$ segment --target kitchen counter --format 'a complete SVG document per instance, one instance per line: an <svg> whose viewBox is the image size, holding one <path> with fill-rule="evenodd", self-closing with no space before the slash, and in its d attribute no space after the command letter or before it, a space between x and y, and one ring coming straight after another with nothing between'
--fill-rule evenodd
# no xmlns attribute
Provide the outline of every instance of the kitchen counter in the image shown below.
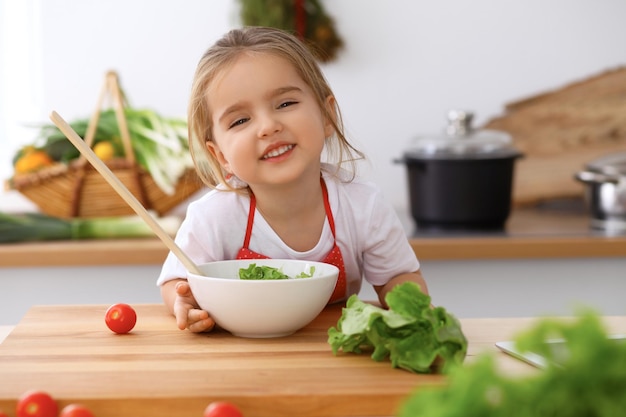
<svg viewBox="0 0 626 417"><path fill-rule="evenodd" d="M336 323L341 314L341 305L329 306L308 326L288 337L268 339L237 338L222 330L201 335L178 330L172 317L162 304L134 305L138 315L137 325L129 335L115 335L106 328L102 319L107 305L77 305L33 306L0 346L0 409L13 410L18 396L36 383L38 389L47 391L56 398L61 406L73 402L83 403L99 417L150 416L198 416L210 401L224 400L236 403L247 417L391 416L401 402L417 387L445 383L443 375L422 375L392 368L389 361L375 362L366 354L333 354L327 342L327 330ZM467 364L485 351L495 354L498 368L507 376L520 376L535 372L535 368L498 351L494 346L495 341L508 340L534 323L534 318L478 318L460 320L468 342ZM626 332L626 317L604 317L610 332Z"/></svg>
<svg viewBox="0 0 626 417"><path fill-rule="evenodd" d="M414 233L410 238L411 243L420 260L523 259L576 258L626 257L626 232L614 233L591 229L588 215L579 209L566 206L564 208L552 207L529 209L518 209L512 212L504 231L500 232L444 233Z"/></svg>
<svg viewBox="0 0 626 417"><path fill-rule="evenodd" d="M505 231L498 232L446 233L408 233L410 241L420 260L524 259L602 257L626 257L626 233L614 235L590 229L588 216L579 210L553 208L515 209L507 222ZM0 267L81 266L104 265L157 265L162 263L169 251L159 239L144 239L40 242L0 245Z"/></svg>

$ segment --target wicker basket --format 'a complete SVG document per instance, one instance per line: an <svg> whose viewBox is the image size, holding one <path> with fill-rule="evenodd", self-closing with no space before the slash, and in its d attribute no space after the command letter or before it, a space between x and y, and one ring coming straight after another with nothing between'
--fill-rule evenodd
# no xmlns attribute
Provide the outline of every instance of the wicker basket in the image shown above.
<svg viewBox="0 0 626 417"><path fill-rule="evenodd" d="M8 183L9 187L18 191L34 203L43 213L53 216L65 218L80 217L103 217L135 214L133 210L92 166L82 156L68 165L59 163L32 173L14 176ZM105 98L110 95L113 100L117 119L125 152L125 157L106 161L107 165L125 186L130 190L146 209L155 211L159 215L165 214L200 189L203 185L193 170L189 169L179 178L174 194L168 195L157 185L149 173L137 164L132 147L124 113L122 96L116 72L107 72L105 83L95 111L90 120L84 141L91 147L93 142L102 104Z"/></svg>

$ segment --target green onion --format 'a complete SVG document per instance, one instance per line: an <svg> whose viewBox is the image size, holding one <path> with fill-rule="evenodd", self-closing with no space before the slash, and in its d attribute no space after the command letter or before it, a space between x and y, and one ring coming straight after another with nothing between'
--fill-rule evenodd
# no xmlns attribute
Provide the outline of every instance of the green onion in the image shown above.
<svg viewBox="0 0 626 417"><path fill-rule="evenodd" d="M146 223L138 216L126 216L112 217L63 219L38 213L28 213L10 214L0 212L0 243L34 241L84 239L152 237L154 233ZM172 237L180 225L180 218L173 216L156 218L158 222Z"/></svg>
<svg viewBox="0 0 626 417"><path fill-rule="evenodd" d="M134 153L138 164L149 173L157 185L164 193L171 195L175 193L178 180L187 169L193 168L193 162L188 148L187 121L181 118L171 118L165 117L150 109L138 109L127 107L124 111ZM38 149L42 149L56 161L68 162L78 157L80 153L54 124L45 124L40 126L39 136L35 144ZM119 153L123 153L123 147L120 137L120 132L114 109L108 109L100 112L98 124L94 137L94 145L101 141L111 142ZM89 119L78 119L70 122L70 126L82 137L86 135ZM19 152L14 157L14 161L21 156Z"/></svg>

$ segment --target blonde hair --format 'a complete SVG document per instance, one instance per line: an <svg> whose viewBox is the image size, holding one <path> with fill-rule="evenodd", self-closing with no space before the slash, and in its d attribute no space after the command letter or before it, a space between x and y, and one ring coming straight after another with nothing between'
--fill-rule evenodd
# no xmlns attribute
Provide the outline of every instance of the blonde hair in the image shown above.
<svg viewBox="0 0 626 417"><path fill-rule="evenodd" d="M231 30L206 51L200 60L194 76L188 112L189 134L189 144L193 160L199 176L206 185L214 187L221 183L228 189L235 189L226 180L225 173L218 161L207 149L206 142L213 140L212 133L211 111L206 96L210 84L220 73L228 68L241 53L248 52L272 54L281 57L291 63L305 83L310 87L323 114L333 125L335 134L326 139L325 148L327 161L334 163L337 169L336 173L347 163L353 179L356 171L356 161L365 158L364 154L351 145L345 136L340 109L335 100L331 110L327 105L327 98L334 95L311 51L296 37L282 30L265 27L246 27L244 28Z"/></svg>

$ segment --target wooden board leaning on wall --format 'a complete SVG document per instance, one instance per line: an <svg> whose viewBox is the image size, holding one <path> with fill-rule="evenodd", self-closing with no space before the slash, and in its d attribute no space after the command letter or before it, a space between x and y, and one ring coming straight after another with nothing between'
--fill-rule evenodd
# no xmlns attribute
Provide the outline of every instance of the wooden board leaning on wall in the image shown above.
<svg viewBox="0 0 626 417"><path fill-rule="evenodd" d="M489 120L481 128L505 131L511 134L515 145L526 156L516 162L513 201L515 206L527 206L554 199L583 197L585 188L583 184L574 179L574 175L595 159L615 152L626 151L626 67L619 67L564 86L558 89L507 104L504 115Z"/></svg>

